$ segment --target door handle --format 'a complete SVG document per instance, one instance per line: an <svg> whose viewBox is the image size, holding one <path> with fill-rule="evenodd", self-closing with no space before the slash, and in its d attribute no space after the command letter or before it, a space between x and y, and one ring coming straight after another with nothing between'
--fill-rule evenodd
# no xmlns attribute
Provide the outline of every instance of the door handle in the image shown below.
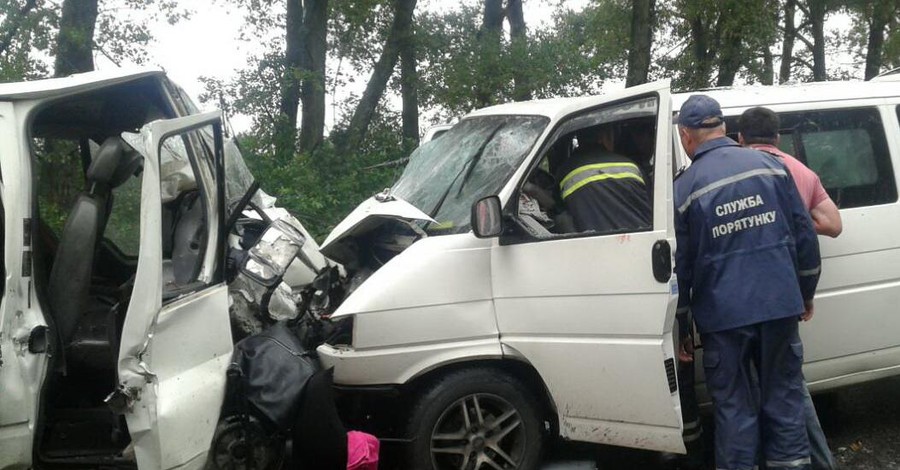
<svg viewBox="0 0 900 470"><path fill-rule="evenodd" d="M656 280L661 283L665 283L669 281L672 271L672 267L671 248L667 240L657 240L653 245L651 254L653 275Z"/></svg>

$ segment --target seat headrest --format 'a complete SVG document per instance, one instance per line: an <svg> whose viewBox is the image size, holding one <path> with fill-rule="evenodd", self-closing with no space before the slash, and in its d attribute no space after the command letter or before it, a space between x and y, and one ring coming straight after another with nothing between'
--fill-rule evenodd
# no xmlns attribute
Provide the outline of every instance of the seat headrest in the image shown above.
<svg viewBox="0 0 900 470"><path fill-rule="evenodd" d="M114 188L124 183L130 177L135 174L142 164L142 156L117 135L106 139L100 147L88 168L86 176L89 182L105 184Z"/></svg>

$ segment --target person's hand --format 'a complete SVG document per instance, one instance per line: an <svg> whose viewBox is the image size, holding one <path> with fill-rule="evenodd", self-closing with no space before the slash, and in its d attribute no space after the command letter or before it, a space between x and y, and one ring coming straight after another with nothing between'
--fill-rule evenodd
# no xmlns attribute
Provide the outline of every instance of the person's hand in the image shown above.
<svg viewBox="0 0 900 470"><path fill-rule="evenodd" d="M805 311L801 315L801 321L809 321L814 315L814 307L813 300L808 300L804 302Z"/></svg>
<svg viewBox="0 0 900 470"><path fill-rule="evenodd" d="M693 362L694 358L694 350L693 337L689 335L681 339L677 354L680 362L688 363Z"/></svg>

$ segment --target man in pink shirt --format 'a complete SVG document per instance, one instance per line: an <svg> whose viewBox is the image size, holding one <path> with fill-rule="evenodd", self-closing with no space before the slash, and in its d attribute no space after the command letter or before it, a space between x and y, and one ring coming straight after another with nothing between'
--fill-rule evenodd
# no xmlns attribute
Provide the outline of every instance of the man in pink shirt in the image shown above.
<svg viewBox="0 0 900 470"><path fill-rule="evenodd" d="M800 193L802 199L810 213L817 233L834 238L838 236L842 230L841 218L837 207L826 192L820 181L818 175L794 157L776 148L779 141L779 118L775 113L765 107L756 107L746 110L742 115L739 122L739 141L741 145L750 147L773 155L780 158L791 174Z"/></svg>
<svg viewBox="0 0 900 470"><path fill-rule="evenodd" d="M778 116L772 111L763 107L756 107L746 110L741 116L739 122L739 143L743 146L747 146L775 156L781 159L793 178L801 197L811 215L816 233L834 238L842 232L842 223L838 208L825 191L817 174L795 158L777 148L780 123ZM810 446L811 466L813 470L833 470L836 465L819 422L812 400L807 389L805 407L806 423ZM802 319L809 320L812 316L811 310L809 316Z"/></svg>

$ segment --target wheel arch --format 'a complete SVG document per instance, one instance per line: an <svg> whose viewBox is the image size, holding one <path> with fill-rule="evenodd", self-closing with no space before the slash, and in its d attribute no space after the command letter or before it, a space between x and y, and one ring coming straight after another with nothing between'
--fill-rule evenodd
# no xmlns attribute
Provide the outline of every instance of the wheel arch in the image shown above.
<svg viewBox="0 0 900 470"><path fill-rule="evenodd" d="M559 417L556 405L546 385L537 370L523 358L514 356L499 357L483 358L455 361L438 364L413 376L403 386L404 395L414 395L451 372L468 369L491 369L501 373L507 374L523 382L539 401L539 406L548 428L544 430L552 436L559 436Z"/></svg>

